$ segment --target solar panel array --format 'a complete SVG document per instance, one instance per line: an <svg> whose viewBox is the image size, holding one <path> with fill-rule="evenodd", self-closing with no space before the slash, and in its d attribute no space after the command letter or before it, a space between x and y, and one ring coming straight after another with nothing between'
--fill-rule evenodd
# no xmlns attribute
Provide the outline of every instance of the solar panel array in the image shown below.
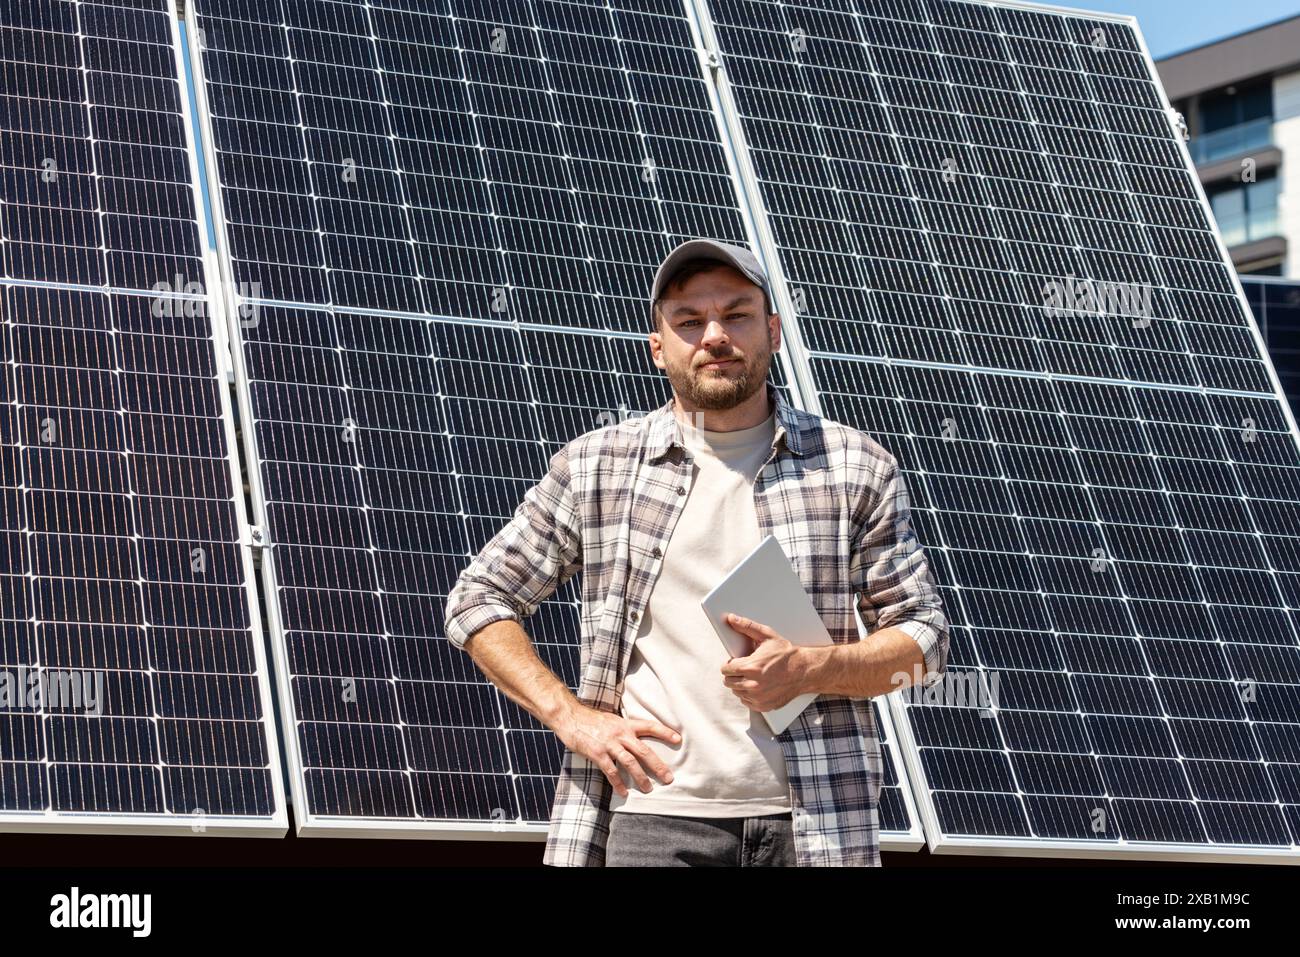
<svg viewBox="0 0 1300 957"><path fill-rule="evenodd" d="M1300 825L1300 570L1297 436L1132 23L965 0L637 2L263 3L199 0L197 37L226 270L243 306L236 365L257 511L271 545L265 562L300 826L380 834L546 822L562 751L552 734L494 690L439 634L447 590L568 438L666 398L644 352L644 295L656 262L678 241L703 234L745 243L750 231L699 63L693 16L720 50L724 90L760 233L772 247L792 338L773 380L784 391L794 361L824 415L868 430L898 455L954 628L949 693L970 677L986 693L975 700L891 699L932 845L1046 852L1295 854ZM188 132L169 3L4 2L0 54L14 80L3 93L0 214L0 432L3 436L3 666L18 676L88 675L105 712L47 702L0 705L0 826L282 830L284 817L224 378L209 319ZM570 581L528 623L544 661L576 687L579 590ZM881 813L884 838L915 833L889 746ZM1288 308L1264 285L1257 313Z"/></svg>
<svg viewBox="0 0 1300 957"><path fill-rule="evenodd" d="M744 242L747 235L684 8L677 0L589 5L570 3L265 3L197 1L205 93L232 281L257 307L241 331L252 443L272 560L274 607L289 684L287 725L302 830L361 827L372 833L547 822L563 748L551 732L495 690L441 634L446 595L467 562L506 521L561 445L581 433L661 405L668 395L645 344L647 294L655 266L674 244L701 234ZM527 622L539 655L571 687L577 687L580 595L572 579ZM891 766L882 823L910 830L896 770Z"/></svg>
<svg viewBox="0 0 1300 957"><path fill-rule="evenodd" d="M1256 279L1246 276L1241 278L1245 294L1267 347L1281 386L1294 413L1300 410L1300 281L1277 279Z"/></svg>
<svg viewBox="0 0 1300 957"><path fill-rule="evenodd" d="M260 631L252 615L251 565L230 451L233 426L206 306L188 124L179 81L174 13L164 0L129 5L7 0L0 4L0 55L7 79L0 97L0 492L0 828L37 827L283 833L286 827Z"/></svg>
<svg viewBox="0 0 1300 957"><path fill-rule="evenodd" d="M1262 352L1136 29L1130 23L1007 6L936 0L827 0L799 7L762 0L709 0L717 41L825 416L868 430L897 455L910 483L917 532L931 558L953 625L946 700L893 697L931 844L1050 852L1294 854L1300 841L1300 453Z"/></svg>

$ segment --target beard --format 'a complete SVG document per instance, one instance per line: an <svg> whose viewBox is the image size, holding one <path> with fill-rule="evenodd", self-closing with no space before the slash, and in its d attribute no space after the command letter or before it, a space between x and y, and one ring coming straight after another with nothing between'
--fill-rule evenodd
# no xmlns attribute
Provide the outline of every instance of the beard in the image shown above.
<svg viewBox="0 0 1300 957"><path fill-rule="evenodd" d="M746 358L733 351L711 356L706 362L735 357L739 361L717 370L688 366L675 367L671 362L666 367L666 373L674 392L687 403L700 410L724 410L733 408L743 402L764 386L773 354L769 340L765 339L760 351L752 357Z"/></svg>

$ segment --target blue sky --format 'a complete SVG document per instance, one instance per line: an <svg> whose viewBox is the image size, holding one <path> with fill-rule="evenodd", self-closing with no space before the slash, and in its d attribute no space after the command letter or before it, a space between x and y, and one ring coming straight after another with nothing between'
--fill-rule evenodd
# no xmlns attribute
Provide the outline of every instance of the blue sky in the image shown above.
<svg viewBox="0 0 1300 957"><path fill-rule="evenodd" d="M1300 13L1300 0L1174 0L1049 0L1058 6L1135 15L1154 57L1158 58Z"/></svg>

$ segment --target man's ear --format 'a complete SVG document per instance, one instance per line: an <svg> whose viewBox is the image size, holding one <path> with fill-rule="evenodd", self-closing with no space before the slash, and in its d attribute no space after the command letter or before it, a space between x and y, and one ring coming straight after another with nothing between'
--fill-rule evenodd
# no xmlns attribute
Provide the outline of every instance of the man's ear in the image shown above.
<svg viewBox="0 0 1300 957"><path fill-rule="evenodd" d="M781 342L781 331L780 318L779 314L774 312L769 316L769 329L773 352L779 351Z"/></svg>
<svg viewBox="0 0 1300 957"><path fill-rule="evenodd" d="M652 360L657 368L662 369L666 367L662 358L662 337L660 333L656 332L649 333L649 342Z"/></svg>

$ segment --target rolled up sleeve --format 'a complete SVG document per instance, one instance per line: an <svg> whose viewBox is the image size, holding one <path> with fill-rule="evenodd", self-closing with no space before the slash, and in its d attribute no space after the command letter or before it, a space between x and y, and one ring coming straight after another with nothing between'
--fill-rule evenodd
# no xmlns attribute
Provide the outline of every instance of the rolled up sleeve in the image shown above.
<svg viewBox="0 0 1300 957"><path fill-rule="evenodd" d="M869 632L890 627L899 627L915 640L924 655L925 671L921 684L926 688L939 681L948 663L949 627L941 596L911 522L910 501L905 480L895 458L890 455L881 481L864 489L854 516L855 532L851 550L850 575L857 608Z"/></svg>
<svg viewBox="0 0 1300 957"><path fill-rule="evenodd" d="M448 596L444 626L445 634L452 644L463 650L470 637L489 624L506 619L520 621L528 617L581 567L582 555L580 529L570 468L571 442L552 455L547 474L526 492L511 520L491 539L461 573Z"/></svg>

